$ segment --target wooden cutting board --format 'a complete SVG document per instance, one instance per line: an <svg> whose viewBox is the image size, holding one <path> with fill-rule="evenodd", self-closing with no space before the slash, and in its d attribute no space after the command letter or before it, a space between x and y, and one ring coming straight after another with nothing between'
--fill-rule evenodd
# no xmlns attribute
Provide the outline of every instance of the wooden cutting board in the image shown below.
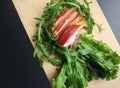
<svg viewBox="0 0 120 88"><path fill-rule="evenodd" d="M37 30L36 25L37 21L33 19L36 17L41 17L41 16L43 12L43 8L45 7L46 3L50 1L51 0L34 0L36 1L32 0L13 0L14 5L17 11L23 25L28 35L30 40L34 47L34 45L35 45L33 41L32 40L33 35L35 34ZM95 37L97 40L101 40L108 44L111 48L119 54L120 54L120 47L110 27L105 17L98 4L96 0L89 0L87 1L91 1L94 3L90 4L90 6L93 18L95 19L98 24L103 24L103 26L102 26L104 29L100 34L99 31L98 32L96 25L94 28L94 32L93 32L95 36ZM119 70L118 77L118 78L114 80L110 81L106 81L101 79L97 80L95 80L89 83L88 88L120 88L119 86L120 78L120 72ZM43 66L45 72L49 80L51 80L51 78L56 76L56 67L52 66L49 62L46 61ZM79 0L79 2L82 2L82 0ZM20 29L15 29L18 30Z"/></svg>

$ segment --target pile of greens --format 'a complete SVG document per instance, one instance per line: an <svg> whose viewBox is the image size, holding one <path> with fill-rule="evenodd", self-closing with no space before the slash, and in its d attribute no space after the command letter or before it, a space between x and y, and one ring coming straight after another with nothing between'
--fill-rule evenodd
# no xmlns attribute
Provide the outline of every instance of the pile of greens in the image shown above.
<svg viewBox="0 0 120 88"><path fill-rule="evenodd" d="M36 34L34 35L33 39L36 43L35 49L34 52L34 57L37 56L40 58L40 65L42 66L45 59L46 59L51 63L56 66L60 66L60 70L59 68L58 72L59 73L57 77L52 79L53 86L56 88L86 88L89 81L96 79L101 78L108 80L114 79L117 77L117 73L119 69L118 66L118 65L120 62L120 56L115 52L106 44L101 41L98 41L94 39L92 34L93 26L95 23L91 15L89 5L90 3L87 2L87 0L84 0L84 4L81 4L75 0L51 0L51 2L46 5L43 15L41 18L35 18L40 22L36 25L38 26L38 30ZM59 45L56 41L51 31L51 27L55 27L55 25L54 23L57 15L61 13L65 8L73 8L71 7L76 7L78 11L82 14L87 21L88 22L87 33L80 35L80 38L78 43L77 46L71 49ZM54 58L53 56L54 54Z"/></svg>
<svg viewBox="0 0 120 88"><path fill-rule="evenodd" d="M117 77L117 73L119 69L117 65L120 63L120 56L115 52L113 52L111 48L106 44L101 41L98 41L94 39L92 34L81 34L79 42L75 49L71 49L71 50L66 49L62 50L64 57L67 61L65 61L62 65L61 69L59 70L59 74L57 78L55 79L53 79L53 84L55 87L56 88L86 88L88 82L95 79L102 78L108 80L115 79Z"/></svg>

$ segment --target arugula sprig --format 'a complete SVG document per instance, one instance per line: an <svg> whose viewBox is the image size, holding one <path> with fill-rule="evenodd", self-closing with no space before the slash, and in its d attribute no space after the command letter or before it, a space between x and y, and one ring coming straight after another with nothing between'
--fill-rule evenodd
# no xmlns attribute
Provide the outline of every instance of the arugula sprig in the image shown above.
<svg viewBox="0 0 120 88"><path fill-rule="evenodd" d="M47 29L49 26L45 26L44 27L45 23L44 19L40 18L42 19L37 18L37 20L41 21L40 22L38 26L39 26L38 29L37 33L34 37L34 41L36 41L36 44L34 52L34 57L37 55L41 58L40 63L42 67L45 58L53 64L56 65L60 65L62 63L60 59L55 59L58 58L60 57L51 58L53 57L51 57L53 53L54 53L56 52L52 49L57 47L52 46L51 48L51 46L52 42L56 42L54 39L54 38L51 32Z"/></svg>

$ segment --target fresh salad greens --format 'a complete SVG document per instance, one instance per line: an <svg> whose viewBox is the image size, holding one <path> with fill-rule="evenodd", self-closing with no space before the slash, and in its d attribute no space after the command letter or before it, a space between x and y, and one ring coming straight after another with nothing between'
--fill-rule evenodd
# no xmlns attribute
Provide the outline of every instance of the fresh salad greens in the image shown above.
<svg viewBox="0 0 120 88"><path fill-rule="evenodd" d="M93 26L95 23L91 15L89 5L91 2L90 3L85 0L84 0L84 4L81 4L75 0L51 0L46 6L42 17L40 18L35 18L40 22L36 25L38 26L38 30L36 34L34 35L33 39L36 43L35 49L34 52L34 57L37 56L40 58L40 65L42 66L45 59L46 59L51 63L56 66L60 66L60 68L58 71L59 73L57 77L52 79L53 86L56 88L86 88L89 81L96 79L101 78L108 80L114 79L117 77L117 73L119 69L118 65L120 62L120 56L115 52L106 44L101 41L98 41L94 39L92 34ZM78 44L73 48L69 48L62 46L59 45L56 41L51 31L51 27L55 27L55 23L54 23L58 14L59 14L66 8L73 8L71 7L76 7L79 13L83 15L84 19L88 20L87 21L87 33L80 35L80 38Z"/></svg>
<svg viewBox="0 0 120 88"><path fill-rule="evenodd" d="M98 41L94 39L92 34L83 34L80 36L80 40L78 44L75 49L72 49L66 52L67 51L63 51L66 59L67 59L67 62L64 62L61 68L57 78L53 79L53 84L55 87L56 88L86 88L88 82L95 79L102 78L108 80L115 79L117 76L118 69L119 70L117 65L120 63L120 56L115 52L113 52L111 48L106 44L101 41Z"/></svg>

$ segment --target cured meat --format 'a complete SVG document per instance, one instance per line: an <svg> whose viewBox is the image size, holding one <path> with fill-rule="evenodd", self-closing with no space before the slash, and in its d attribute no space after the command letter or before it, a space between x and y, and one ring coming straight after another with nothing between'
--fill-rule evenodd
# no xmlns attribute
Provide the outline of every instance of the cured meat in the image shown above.
<svg viewBox="0 0 120 88"><path fill-rule="evenodd" d="M59 34L59 32L60 32L66 27L68 27L66 26L72 22L70 21L73 21L76 17L78 14L78 12L74 11L76 12L73 12L64 19L55 29L53 33L56 38L57 34Z"/></svg>
<svg viewBox="0 0 120 88"><path fill-rule="evenodd" d="M76 8L70 8L72 9L67 9L61 13L61 14L57 16L57 21L56 19L55 25L58 26L58 24L59 24L70 14L75 11L76 11Z"/></svg>
<svg viewBox="0 0 120 88"><path fill-rule="evenodd" d="M79 32L82 28L87 27L87 22L86 20L82 20L83 16L77 12L75 8L72 8L68 10L67 8L65 11L64 11L59 15L57 17L55 22L56 28L54 28L53 33L54 36L59 45L71 48L73 47L78 43L79 39L79 34L80 36Z"/></svg>

